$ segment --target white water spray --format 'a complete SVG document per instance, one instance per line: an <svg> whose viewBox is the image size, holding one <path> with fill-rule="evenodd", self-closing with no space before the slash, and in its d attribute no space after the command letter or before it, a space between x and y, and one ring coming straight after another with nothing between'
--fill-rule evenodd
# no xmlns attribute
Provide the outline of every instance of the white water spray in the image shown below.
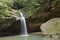
<svg viewBox="0 0 60 40"><path fill-rule="evenodd" d="M27 28L25 18L21 12L19 12L21 19L21 36L28 36Z"/></svg>

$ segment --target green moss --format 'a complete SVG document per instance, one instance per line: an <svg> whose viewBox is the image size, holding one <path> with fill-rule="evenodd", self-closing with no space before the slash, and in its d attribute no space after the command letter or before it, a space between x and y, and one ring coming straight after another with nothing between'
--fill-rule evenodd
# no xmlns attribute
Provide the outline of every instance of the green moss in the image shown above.
<svg viewBox="0 0 60 40"><path fill-rule="evenodd" d="M44 25L44 26L41 26L43 30L43 28L43 27L47 30L44 30L42 31L49 34L49 33L52 34L56 34L60 33L60 18L57 18L49 21L47 21L49 22ZM46 27L47 28L45 28L45 27Z"/></svg>

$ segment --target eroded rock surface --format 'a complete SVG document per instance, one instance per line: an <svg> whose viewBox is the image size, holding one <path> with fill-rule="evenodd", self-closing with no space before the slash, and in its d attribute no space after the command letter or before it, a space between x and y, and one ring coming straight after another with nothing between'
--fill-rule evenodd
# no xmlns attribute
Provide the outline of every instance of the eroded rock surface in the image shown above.
<svg viewBox="0 0 60 40"><path fill-rule="evenodd" d="M46 34L59 34L60 32L60 18L56 18L52 19L48 21L47 22L42 24L40 28L41 28L42 32Z"/></svg>

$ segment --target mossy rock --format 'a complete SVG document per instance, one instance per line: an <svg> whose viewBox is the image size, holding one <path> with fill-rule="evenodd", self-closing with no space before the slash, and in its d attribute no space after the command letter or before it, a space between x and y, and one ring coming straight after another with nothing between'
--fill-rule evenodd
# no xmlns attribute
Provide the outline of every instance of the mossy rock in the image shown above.
<svg viewBox="0 0 60 40"><path fill-rule="evenodd" d="M41 28L41 29L44 34L60 34L60 18L55 18L53 19L52 19L48 21L47 22L42 24L40 28Z"/></svg>

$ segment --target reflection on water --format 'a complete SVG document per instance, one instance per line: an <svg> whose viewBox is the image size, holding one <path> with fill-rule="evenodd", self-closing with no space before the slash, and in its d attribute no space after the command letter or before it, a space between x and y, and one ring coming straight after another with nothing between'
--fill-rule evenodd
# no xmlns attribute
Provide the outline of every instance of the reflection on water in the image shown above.
<svg viewBox="0 0 60 40"><path fill-rule="evenodd" d="M25 36L24 40L28 40L27 36Z"/></svg>
<svg viewBox="0 0 60 40"><path fill-rule="evenodd" d="M31 35L29 36L16 36L4 37L0 37L0 40L60 40L60 37L53 37L51 38L47 36L35 35Z"/></svg>

